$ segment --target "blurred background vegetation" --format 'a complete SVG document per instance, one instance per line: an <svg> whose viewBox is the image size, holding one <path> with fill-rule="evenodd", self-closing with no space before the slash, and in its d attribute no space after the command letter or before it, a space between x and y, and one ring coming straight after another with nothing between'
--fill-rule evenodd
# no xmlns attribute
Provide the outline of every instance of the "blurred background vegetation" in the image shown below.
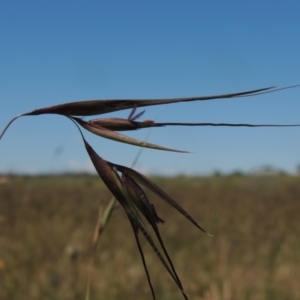
<svg viewBox="0 0 300 300"><path fill-rule="evenodd" d="M283 174L272 174L260 173L246 176L238 173L228 176L217 173L213 177L187 177L181 176L170 178L156 177L152 179L181 205L209 232L215 234L212 238L202 233L174 210L153 195L150 196L160 217L167 221L160 228L163 239L190 299L216 300L247 299L263 299L267 300L300 299L300 177ZM86 175L72 176L43 176L35 177L1 176L0 185L0 300L34 299L84 299L92 254L91 246L100 205L104 208L112 196L98 177ZM117 207L98 245L91 282L91 299L152 299L131 227L121 207ZM143 244L157 299L182 299L182 295L147 244Z"/></svg>

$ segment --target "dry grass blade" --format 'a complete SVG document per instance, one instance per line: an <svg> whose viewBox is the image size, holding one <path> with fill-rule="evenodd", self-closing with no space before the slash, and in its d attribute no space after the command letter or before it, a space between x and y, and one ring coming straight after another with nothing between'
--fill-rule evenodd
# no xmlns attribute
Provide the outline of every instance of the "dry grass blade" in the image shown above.
<svg viewBox="0 0 300 300"><path fill-rule="evenodd" d="M98 127L93 126L92 124L84 121L78 118L74 118L71 119L73 119L80 125L87 130L97 135L113 140L120 142L137 146L141 147L167 151L183 153L190 153L187 151L185 151L173 149L153 144L143 141L132 138L104 128L98 126Z"/></svg>
<svg viewBox="0 0 300 300"><path fill-rule="evenodd" d="M91 281L95 256L95 251L98 245L100 237L103 232L106 228L109 221L112 215L114 207L116 203L116 200L114 196L110 201L106 208L105 207L104 212L101 206L99 212L99 214L96 226L94 231L94 235L92 245L92 250L91 259L89 267L88 278L87 283L85 300L90 300Z"/></svg>

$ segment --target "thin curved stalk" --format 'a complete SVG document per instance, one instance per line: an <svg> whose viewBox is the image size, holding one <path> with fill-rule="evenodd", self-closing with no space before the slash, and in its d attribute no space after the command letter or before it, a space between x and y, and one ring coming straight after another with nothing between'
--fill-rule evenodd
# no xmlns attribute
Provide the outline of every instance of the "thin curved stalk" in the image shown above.
<svg viewBox="0 0 300 300"><path fill-rule="evenodd" d="M13 122L17 119L23 116L26 116L27 114L26 112L25 114L21 114L13 118L6 126L2 132L0 136L0 141L1 139L4 135L6 131Z"/></svg>

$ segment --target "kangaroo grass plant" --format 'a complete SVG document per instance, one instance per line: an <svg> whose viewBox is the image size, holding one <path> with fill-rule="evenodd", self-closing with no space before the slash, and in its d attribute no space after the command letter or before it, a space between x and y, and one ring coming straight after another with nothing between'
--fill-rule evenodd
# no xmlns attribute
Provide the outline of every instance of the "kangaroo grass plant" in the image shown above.
<svg viewBox="0 0 300 300"><path fill-rule="evenodd" d="M153 299L156 299L150 276L139 238L139 231L144 236L183 295L184 299L188 298L170 257L166 249L159 231L159 225L166 222L159 217L154 206L149 200L144 188L150 190L174 208L199 229L210 236L193 218L190 214L183 209L179 204L147 177L131 168L107 161L100 157L86 140L79 126L99 136L120 142L153 149L177 152L188 153L187 151L168 148L132 138L119 133L118 131L127 131L153 127L176 126L219 126L242 127L285 127L300 126L300 124L291 124L287 125L269 124L197 123L157 123L151 120L137 121L145 111L135 114L138 107L185 102L255 96L298 86L292 86L285 88L277 88L271 87L236 93L220 95L195 97L167 99L123 100L101 100L74 102L38 109L17 116L11 120L0 135L0 140L13 121L22 116L30 116L46 114L57 114L69 118L78 128L87 152L97 172L116 200L111 200L97 224L93 244L93 250L95 250L100 235L108 223L116 201L122 206L130 222L136 241ZM127 109L133 109L127 118L106 118L84 121L81 117L92 116ZM160 251L152 237L153 232L162 250ZM152 229L150 233L145 221L149 224ZM89 294L89 290L87 290L87 299Z"/></svg>

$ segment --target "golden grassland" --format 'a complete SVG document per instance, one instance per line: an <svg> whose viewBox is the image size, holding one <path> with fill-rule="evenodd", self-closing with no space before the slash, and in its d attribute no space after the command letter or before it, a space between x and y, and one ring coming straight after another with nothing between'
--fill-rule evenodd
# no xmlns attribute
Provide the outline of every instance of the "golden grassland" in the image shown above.
<svg viewBox="0 0 300 300"><path fill-rule="evenodd" d="M210 237L199 231L176 211L152 195L153 202L160 217L167 222L160 227L162 237L190 299L216 300L247 299L281 300L286 299L300 299L300 177L282 175L266 177L244 176L153 178L155 182L177 201L206 229L215 236ZM34 299L84 299L92 253L91 246L100 205L104 207L111 197L99 178L92 176L56 176L50 177L11 177L1 181L0 190L0 300ZM101 237L96 254L91 282L91 299L152 299L131 228L121 207L117 207L107 228ZM158 299L183 299L181 294L149 246L143 242L147 263Z"/></svg>

